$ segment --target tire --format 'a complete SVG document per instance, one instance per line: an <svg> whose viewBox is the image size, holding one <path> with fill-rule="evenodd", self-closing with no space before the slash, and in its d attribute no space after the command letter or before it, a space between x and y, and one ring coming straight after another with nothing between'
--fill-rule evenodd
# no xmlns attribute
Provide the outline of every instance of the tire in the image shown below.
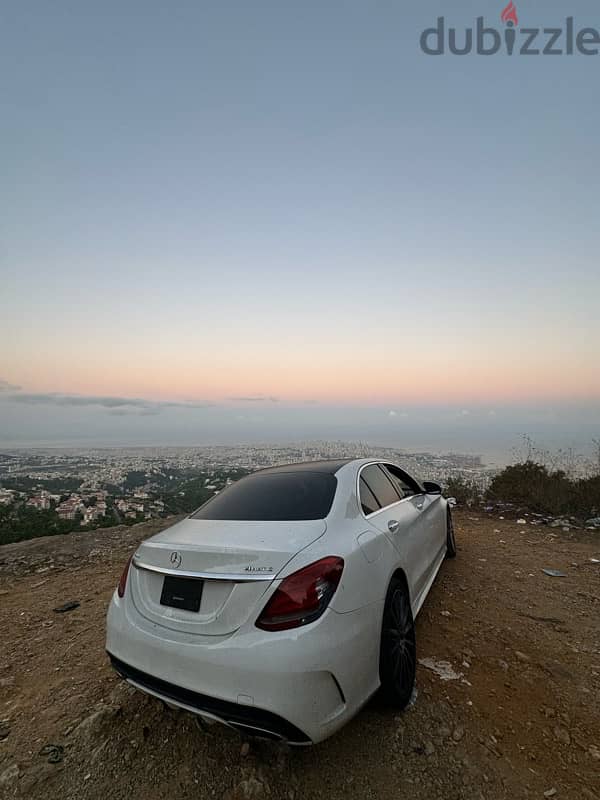
<svg viewBox="0 0 600 800"><path fill-rule="evenodd" d="M457 555L454 527L452 516L450 508L447 508L447 533L446 554L446 558L453 558Z"/></svg>
<svg viewBox="0 0 600 800"><path fill-rule="evenodd" d="M382 693L387 703L399 709L404 709L410 702L414 688L416 668L416 644L415 629L408 591L404 581L394 578L390 584L387 595L384 610L381 636L379 669Z"/></svg>

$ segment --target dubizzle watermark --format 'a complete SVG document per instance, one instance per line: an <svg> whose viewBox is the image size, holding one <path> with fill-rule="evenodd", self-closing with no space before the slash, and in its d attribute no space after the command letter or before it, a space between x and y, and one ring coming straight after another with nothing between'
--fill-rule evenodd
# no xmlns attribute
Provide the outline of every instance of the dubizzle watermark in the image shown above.
<svg viewBox="0 0 600 800"><path fill-rule="evenodd" d="M446 20L444 16L437 17L437 26L423 30L420 37L420 48L426 55L445 55L447 46L449 52L454 55L466 55L471 53L488 56L498 54L534 56L543 55L549 56L572 55L576 52L586 56L599 55L600 33L596 28L588 27L576 28L573 16L566 17L564 27L518 27L519 22L515 3L511 0L499 15L504 27L500 29L487 26L483 16L477 17L475 28L467 27L462 33L458 33L456 27L446 27Z"/></svg>

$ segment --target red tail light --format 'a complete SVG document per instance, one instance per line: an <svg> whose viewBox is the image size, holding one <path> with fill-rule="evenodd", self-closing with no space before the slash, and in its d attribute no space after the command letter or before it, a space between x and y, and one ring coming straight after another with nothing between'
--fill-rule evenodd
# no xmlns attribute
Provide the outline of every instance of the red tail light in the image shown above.
<svg viewBox="0 0 600 800"><path fill-rule="evenodd" d="M127 580L128 575L133 554L129 558L126 564L119 581L117 589L118 595L121 599L123 597L125 592Z"/></svg>
<svg viewBox="0 0 600 800"><path fill-rule="evenodd" d="M344 562L341 557L329 556L305 567L284 579L270 599L257 620L256 625L263 630L274 631L286 630L307 624L319 618L327 607L336 590L341 578Z"/></svg>

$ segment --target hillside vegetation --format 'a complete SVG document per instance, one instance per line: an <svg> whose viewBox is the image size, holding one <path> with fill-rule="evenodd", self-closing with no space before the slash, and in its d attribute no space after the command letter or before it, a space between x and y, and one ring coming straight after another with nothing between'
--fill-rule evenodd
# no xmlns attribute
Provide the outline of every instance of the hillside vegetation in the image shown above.
<svg viewBox="0 0 600 800"><path fill-rule="evenodd" d="M450 496L454 496L460 504L477 505L486 502L511 504L530 511L553 516L570 515L582 520L600 515L600 474L583 477L571 477L562 469L552 469L533 460L526 460L507 467L494 477L486 492L481 494L475 485L463 479L449 479L445 492Z"/></svg>

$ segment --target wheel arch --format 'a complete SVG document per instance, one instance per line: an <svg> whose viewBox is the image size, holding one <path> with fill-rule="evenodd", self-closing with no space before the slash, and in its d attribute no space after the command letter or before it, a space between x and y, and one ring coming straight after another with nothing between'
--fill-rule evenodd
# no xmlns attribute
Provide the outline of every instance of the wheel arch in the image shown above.
<svg viewBox="0 0 600 800"><path fill-rule="evenodd" d="M412 600L409 581L403 568L399 566L391 575L388 583L388 587L386 593L386 597L390 586L394 580L398 580L403 583L405 590L407 594L412 608Z"/></svg>

